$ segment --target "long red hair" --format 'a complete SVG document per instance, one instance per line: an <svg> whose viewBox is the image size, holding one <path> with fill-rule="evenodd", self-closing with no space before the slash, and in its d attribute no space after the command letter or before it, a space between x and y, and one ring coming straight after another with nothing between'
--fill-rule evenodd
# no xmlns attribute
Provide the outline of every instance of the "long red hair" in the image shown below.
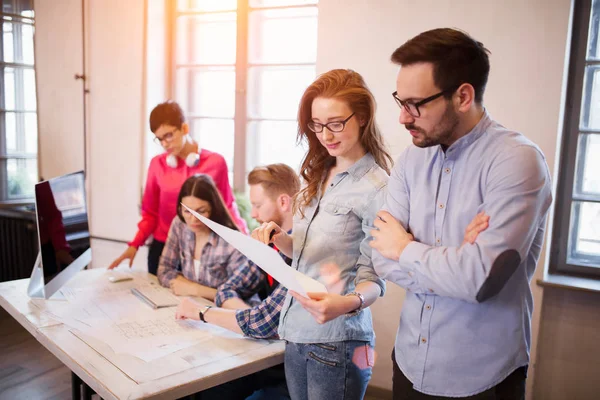
<svg viewBox="0 0 600 400"><path fill-rule="evenodd" d="M308 150L301 165L300 174L306 185L295 197L294 206L294 212L301 211L317 196L319 185L324 174L335 163L335 158L329 154L326 148L322 146L315 134L307 127L312 118L311 110L314 99L318 97L336 99L346 103L359 121L364 121L365 123L360 132L360 142L366 152L371 153L377 164L389 174L392 163L392 157L387 153L381 133L375 122L376 103L374 97L360 74L350 69L334 69L318 76L316 80L306 89L300 102L298 114L298 142L308 141Z"/></svg>

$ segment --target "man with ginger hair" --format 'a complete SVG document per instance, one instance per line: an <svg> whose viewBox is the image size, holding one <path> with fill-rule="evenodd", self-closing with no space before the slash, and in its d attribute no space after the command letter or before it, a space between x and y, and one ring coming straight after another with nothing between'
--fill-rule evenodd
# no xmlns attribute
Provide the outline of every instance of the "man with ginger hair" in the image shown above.
<svg viewBox="0 0 600 400"><path fill-rule="evenodd" d="M287 289L265 273L264 287L259 290L259 295L263 299L262 303L252 308L241 310L214 308L199 303L185 297L177 308L177 318L186 318L199 320L201 314L204 322L214 324L243 335L259 339L276 338L280 314L287 293ZM274 221L284 230L291 231L293 218L292 209L293 198L300 189L300 182L295 170L284 164L273 164L254 168L249 174L247 179L250 189L249 197L252 207L251 216L259 222ZM278 366L209 390L202 398L215 398L226 400L229 392L235 391L238 397L243 392L249 395L255 392L252 399L266 398L275 399L288 397L283 368ZM283 259L290 265L292 260L280 253Z"/></svg>

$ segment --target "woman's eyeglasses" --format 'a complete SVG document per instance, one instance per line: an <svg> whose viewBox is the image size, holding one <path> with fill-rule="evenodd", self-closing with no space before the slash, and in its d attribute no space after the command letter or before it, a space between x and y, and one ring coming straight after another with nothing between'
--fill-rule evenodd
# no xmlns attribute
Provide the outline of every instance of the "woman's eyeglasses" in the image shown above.
<svg viewBox="0 0 600 400"><path fill-rule="evenodd" d="M166 133L161 137L157 136L153 139L155 143L163 145L161 144L166 143L170 143L173 139L176 131L173 131Z"/></svg>
<svg viewBox="0 0 600 400"><path fill-rule="evenodd" d="M323 124L316 122L310 121L307 125L310 130L315 133L319 133L323 132L324 128L326 128L332 132L340 132L344 130L346 123L356 114L353 113L343 121L334 121Z"/></svg>

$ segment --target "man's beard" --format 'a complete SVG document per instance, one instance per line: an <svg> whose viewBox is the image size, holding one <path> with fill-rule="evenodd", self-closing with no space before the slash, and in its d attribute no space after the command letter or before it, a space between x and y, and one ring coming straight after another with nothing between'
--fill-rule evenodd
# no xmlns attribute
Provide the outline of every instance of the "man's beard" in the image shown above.
<svg viewBox="0 0 600 400"><path fill-rule="evenodd" d="M437 126L433 128L432 132L428 133L413 124L409 124L405 125L406 129L416 131L423 135L416 138L413 137L413 144L420 148L424 148L448 143L454 134L459 122L457 114L448 103L446 109L440 121Z"/></svg>
<svg viewBox="0 0 600 400"><path fill-rule="evenodd" d="M283 218L282 214L279 209L275 209L273 215L272 215L270 220L267 221L257 220L261 224L265 222L273 222L277 224L280 228L283 223Z"/></svg>

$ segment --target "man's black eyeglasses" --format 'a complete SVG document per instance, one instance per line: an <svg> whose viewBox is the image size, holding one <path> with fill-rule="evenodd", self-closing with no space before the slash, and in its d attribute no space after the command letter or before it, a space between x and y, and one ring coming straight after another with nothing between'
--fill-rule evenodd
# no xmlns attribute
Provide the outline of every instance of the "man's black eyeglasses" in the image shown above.
<svg viewBox="0 0 600 400"><path fill-rule="evenodd" d="M416 118L420 117L420 107L440 97L448 94L453 92L458 89L461 85L457 85L450 88L440 92L436 94L414 103L410 101L405 101L400 99L397 94L397 91L393 92L392 94L396 102L400 108L404 108L412 117Z"/></svg>

